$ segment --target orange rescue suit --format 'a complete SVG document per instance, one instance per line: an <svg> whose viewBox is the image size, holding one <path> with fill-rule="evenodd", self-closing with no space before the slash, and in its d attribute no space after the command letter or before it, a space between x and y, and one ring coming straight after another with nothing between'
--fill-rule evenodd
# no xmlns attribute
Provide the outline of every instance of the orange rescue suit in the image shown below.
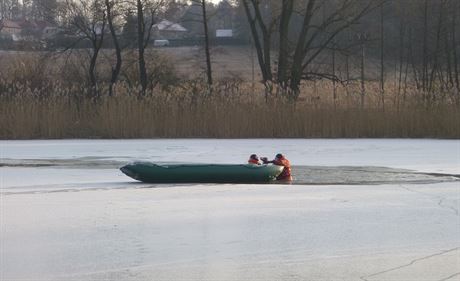
<svg viewBox="0 0 460 281"><path fill-rule="evenodd" d="M253 164L260 165L259 161L255 159L251 158L248 160L248 164Z"/></svg>
<svg viewBox="0 0 460 281"><path fill-rule="evenodd" d="M284 168L280 175L277 178L277 180L292 180L291 171L290 161L283 157L283 158L273 160L272 163L279 166L284 166Z"/></svg>

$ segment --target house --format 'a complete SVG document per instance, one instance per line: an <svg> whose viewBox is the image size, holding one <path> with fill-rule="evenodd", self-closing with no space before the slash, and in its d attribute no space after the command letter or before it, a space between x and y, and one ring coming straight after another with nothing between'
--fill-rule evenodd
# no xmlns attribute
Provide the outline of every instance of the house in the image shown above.
<svg viewBox="0 0 460 281"><path fill-rule="evenodd" d="M18 21L14 21L6 19L2 19L1 21L0 19L0 37L4 37L13 38L13 40L16 38L20 38L22 30L22 27Z"/></svg>
<svg viewBox="0 0 460 281"><path fill-rule="evenodd" d="M19 41L23 40L28 41L39 39L48 39L53 37L59 32L58 27L45 21L33 20L11 20L5 19L0 21L0 35L3 37L7 37L11 38L15 41Z"/></svg>
<svg viewBox="0 0 460 281"><path fill-rule="evenodd" d="M186 37L188 33L188 30L181 25L167 20L162 20L162 21L152 26L152 37L156 39L180 39Z"/></svg>

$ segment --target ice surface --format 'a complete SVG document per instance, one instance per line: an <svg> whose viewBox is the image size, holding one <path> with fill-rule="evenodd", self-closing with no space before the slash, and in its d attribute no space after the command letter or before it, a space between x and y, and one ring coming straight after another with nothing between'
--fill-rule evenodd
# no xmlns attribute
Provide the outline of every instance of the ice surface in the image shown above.
<svg viewBox="0 0 460 281"><path fill-rule="evenodd" d="M174 140L86 140L0 141L1 157L0 166L7 166L0 170L2 178L1 188L66 184L69 188L70 184L110 183L123 181L123 175L117 168L128 162L136 160L147 160L158 162L233 163L245 163L250 154L254 153L271 157L280 151L289 158L294 167L293 172L297 181L310 184L353 183L379 183L386 182L429 181L433 179L400 169L408 169L418 172L460 174L460 140L409 140L403 139L379 140L363 139L365 140L283 139L218 140L212 139L176 139Z"/></svg>
<svg viewBox="0 0 460 281"><path fill-rule="evenodd" d="M35 141L1 141L0 186L0 280L233 280L460 280L460 183L455 176L434 176L419 172L453 174L460 174L460 142L456 140L278 140L95 140ZM119 172L117 167L128 161L243 163L251 152L270 157L278 152L284 153L296 167L297 178L303 178L303 182L291 185L213 185L153 185L136 183Z"/></svg>
<svg viewBox="0 0 460 281"><path fill-rule="evenodd" d="M460 140L406 139L245 139L226 140L206 139L159 139L157 140L103 140L9 141L0 141L1 158L12 159L76 159L86 157L96 159L128 160L137 159L165 162L230 163L245 163L249 155L253 153L272 158L275 154L280 152L286 155L294 165L321 166L378 166L411 169L419 171L430 172L460 173Z"/></svg>

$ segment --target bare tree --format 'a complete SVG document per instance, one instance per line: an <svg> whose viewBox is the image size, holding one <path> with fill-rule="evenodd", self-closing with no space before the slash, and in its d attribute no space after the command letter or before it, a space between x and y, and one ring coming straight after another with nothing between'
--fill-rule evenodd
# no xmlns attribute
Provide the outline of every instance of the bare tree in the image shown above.
<svg viewBox="0 0 460 281"><path fill-rule="evenodd" d="M0 21L2 21L5 17L6 19L7 9L7 4L5 0L0 0ZM0 22L0 27L3 28L3 22Z"/></svg>
<svg viewBox="0 0 460 281"><path fill-rule="evenodd" d="M272 76L271 57L271 37L277 20L269 19L264 19L261 11L262 7L260 1L256 0L242 0L243 5L248 21L253 39L255 49L256 49L257 56L262 75L263 82L267 85L267 82L272 81L273 75Z"/></svg>
<svg viewBox="0 0 460 281"><path fill-rule="evenodd" d="M201 0L202 11L203 25L205 41L205 47L206 63L207 67L206 69L208 85L212 85L213 83L212 74L212 70L210 52L210 46L208 28L208 20L207 15L206 2L205 0Z"/></svg>
<svg viewBox="0 0 460 281"><path fill-rule="evenodd" d="M189 10L188 18L183 21L191 23L202 25L203 36L204 38L204 49L206 65L206 76L208 86L213 84L212 66L211 55L211 50L209 34L209 25L210 17L208 11L208 7L206 0L191 0L191 5L189 6L190 12Z"/></svg>
<svg viewBox="0 0 460 281"><path fill-rule="evenodd" d="M397 108L399 112L402 87L403 75L403 71L405 56L404 58L405 50L405 43L404 39L406 35L406 10L404 5L403 4L401 8L400 6L399 23L399 43L398 48L399 54L398 61L399 65L398 70L399 78L398 76L398 81L397 104Z"/></svg>
<svg viewBox="0 0 460 281"><path fill-rule="evenodd" d="M427 81L429 97L431 99L432 97L432 93L437 71L438 71L439 65L440 45L441 35L443 27L444 9L444 5L445 1L443 0L440 3L438 15L438 19L437 23L435 37L436 35L435 43L435 47L434 52L432 56L433 60L430 73L429 72L429 77L427 76L428 81Z"/></svg>
<svg viewBox="0 0 460 281"><path fill-rule="evenodd" d="M99 94L98 85L96 75L96 64L104 39L106 31L107 15L103 2L100 0L93 0L89 1L85 0L67 0L67 7L69 10L70 21L71 27L76 35L80 37L79 40L83 39L90 42L91 50L89 55L90 59L89 67L88 71L90 84L92 90L90 94L96 98Z"/></svg>
<svg viewBox="0 0 460 281"><path fill-rule="evenodd" d="M427 89L427 84L426 84L428 73L428 0L424 0L424 6L423 27L423 52L422 57L423 61L422 72L422 89L424 93L424 95Z"/></svg>
<svg viewBox="0 0 460 281"><path fill-rule="evenodd" d="M359 35L358 33L358 39L360 43L361 48L360 61L360 81L361 86L360 101L361 109L364 109L366 92L365 86L365 82L366 78L365 79L365 74L366 48L366 44L369 39L369 38L368 34L364 33L360 33Z"/></svg>
<svg viewBox="0 0 460 281"><path fill-rule="evenodd" d="M406 49L412 72L412 80L415 84L420 92L420 96L427 106L430 106L436 99L445 98L445 94L454 92L456 59L455 58L459 44L455 40L455 22L456 9L454 8L458 1L444 0L426 0L424 1L411 1L411 12L407 13L408 22L406 24L409 34L409 39L406 47L399 47Z"/></svg>
<svg viewBox="0 0 460 281"><path fill-rule="evenodd" d="M55 0L32 0L31 10L29 11L28 16L34 19L35 20L42 20L53 23L56 21L58 6L58 2Z"/></svg>
<svg viewBox="0 0 460 281"><path fill-rule="evenodd" d="M151 12L150 26L148 27L146 33L146 25L144 15L144 4L142 0L136 0L137 20L137 33L138 53L139 73L139 77L142 89L142 95L145 95L147 84L147 73L145 63L145 49L149 41L150 35L151 34L150 30L154 23L153 16L155 15ZM144 37L147 36L147 38Z"/></svg>
<svg viewBox="0 0 460 281"><path fill-rule="evenodd" d="M139 77L140 83L142 88L141 95L145 95L148 84L148 77L146 65L145 55L145 51L150 41L152 33L152 29L156 21L156 17L159 10L164 3L164 0L156 0L158 1L150 0L135 0L135 7L137 19L137 47L138 55Z"/></svg>
<svg viewBox="0 0 460 281"><path fill-rule="evenodd" d="M380 8L380 90L381 102L382 110L385 111L385 80L384 82L385 76L385 70L384 51L385 47L384 40L384 5L381 5Z"/></svg>
<svg viewBox="0 0 460 281"><path fill-rule="evenodd" d="M335 37L347 28L356 23L366 14L386 0L368 1L364 3L360 1L346 0L326 0L322 1L312 0L306 1L284 0L280 2L252 0L242 0L251 30L255 45L264 82L273 81L273 72L271 64L271 53L272 35L275 26L279 21L278 64L278 78L276 82L284 88L288 89L287 94L290 99L296 100L300 92L300 84L303 79L313 79L317 77L333 77L329 74L318 73L309 69L319 55L325 52ZM294 13L302 16L303 20L299 31L295 34L289 34L292 24L292 17ZM262 10L269 10L270 16L263 15ZM292 37L292 47L290 42ZM321 7L323 12L320 12Z"/></svg>
<svg viewBox="0 0 460 281"><path fill-rule="evenodd" d="M458 50L458 44L456 35L457 29L456 22L457 24L457 17L459 10L460 6L458 3L458 1L454 1L454 3L452 11L452 18L451 25L452 23L451 32L451 38L453 54L454 77L456 87L457 95L457 102L460 103L460 85L459 60L457 48Z"/></svg>
<svg viewBox="0 0 460 281"><path fill-rule="evenodd" d="M282 9L281 14L279 28L279 47L278 70L278 82L283 88L287 86L286 81L288 80L287 75L288 61L289 59L288 55L289 51L289 27L291 19L293 12L294 5L294 1L290 0L283 0L282 4L285 9Z"/></svg>
<svg viewBox="0 0 460 281"><path fill-rule="evenodd" d="M122 49L120 45L117 33L114 24L114 20L117 16L116 6L116 2L109 0L105 0L106 11L107 15L107 21L111 36L115 50L116 58L116 62L115 66L111 66L111 78L109 88L109 96L112 96L113 92L113 87L117 80L120 73L121 68L122 64L122 54L121 56Z"/></svg>
<svg viewBox="0 0 460 281"><path fill-rule="evenodd" d="M14 5L13 1L9 0L0 0L0 21L1 21L4 19L10 19L12 16L12 12ZM3 28L2 23L3 22L0 22L0 28Z"/></svg>

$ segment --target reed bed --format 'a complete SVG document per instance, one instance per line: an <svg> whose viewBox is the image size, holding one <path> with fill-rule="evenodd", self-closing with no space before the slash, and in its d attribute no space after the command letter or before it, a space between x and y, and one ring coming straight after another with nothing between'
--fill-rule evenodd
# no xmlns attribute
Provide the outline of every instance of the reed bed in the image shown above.
<svg viewBox="0 0 460 281"><path fill-rule="evenodd" d="M50 63L49 57L45 58L29 55L3 58L0 74L0 139L90 138L364 138L460 138L460 110L458 93L445 92L441 89L428 98L410 84L402 91L398 84L388 81L383 104L378 82L366 81L365 106L361 105L361 91L359 82L335 85L327 81L311 81L303 84L300 97L294 102L287 99L280 90L275 87L269 91L259 83L253 83L236 78L219 80L211 89L199 78L189 79L175 76L172 68L164 66L169 64L163 60L160 65L152 66L164 79L151 86L145 95L141 96L135 80L135 68L131 65L123 71L122 79L114 88L114 96L107 96L107 84L102 78L98 91L99 95L97 99L88 94L91 90L86 81L84 66L79 66L78 57L68 58L64 63L62 58Z"/></svg>
<svg viewBox="0 0 460 281"><path fill-rule="evenodd" d="M125 87L118 87L115 95L111 97L103 96L96 101L76 93L78 87L44 95L39 90L31 91L26 88L23 93L11 95L6 94L0 95L0 138L5 139L58 138L299 138L425 138L460 138L460 109L453 104L444 103L427 106L406 101L406 105L396 108L392 102L383 110L371 102L364 108L357 107L354 99L348 101L340 100L338 105L308 96L295 103L277 97L266 100L263 92L252 93L250 88L240 88L232 95L214 89L212 93L207 93L205 89L195 96L185 87L176 90L165 92L156 91L142 98Z"/></svg>

